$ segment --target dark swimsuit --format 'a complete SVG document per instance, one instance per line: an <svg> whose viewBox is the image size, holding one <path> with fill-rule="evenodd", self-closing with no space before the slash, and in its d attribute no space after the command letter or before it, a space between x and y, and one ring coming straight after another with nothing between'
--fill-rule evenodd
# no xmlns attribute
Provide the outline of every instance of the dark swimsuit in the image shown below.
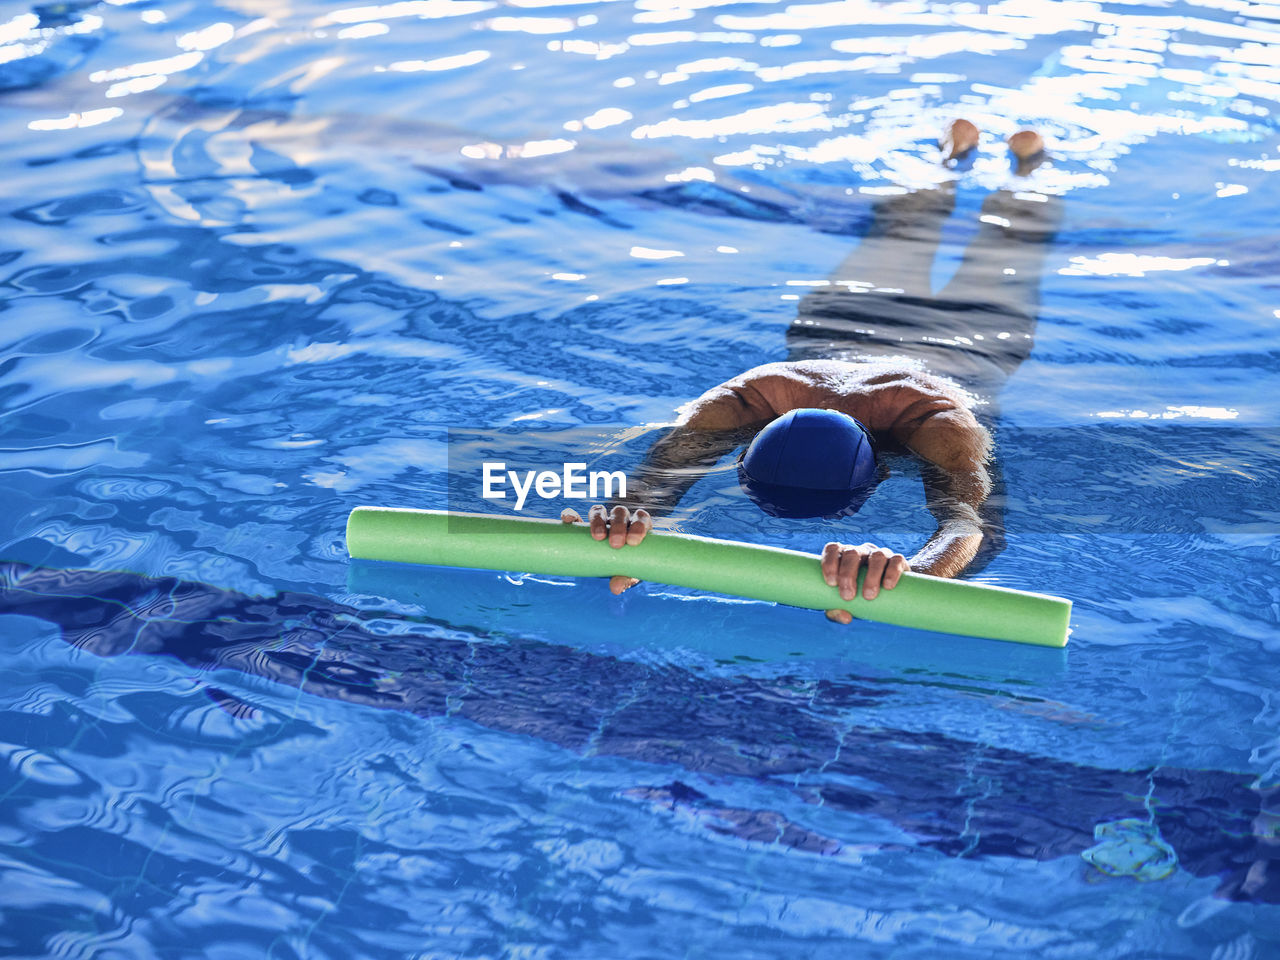
<svg viewBox="0 0 1280 960"><path fill-rule="evenodd" d="M930 372L953 379L968 390L982 396L990 395L992 385L1002 383L1030 355L1035 317L1001 304L873 292L854 292L843 287L817 289L800 301L798 315L785 334L789 360L836 359L856 362L890 357L923 363Z"/></svg>

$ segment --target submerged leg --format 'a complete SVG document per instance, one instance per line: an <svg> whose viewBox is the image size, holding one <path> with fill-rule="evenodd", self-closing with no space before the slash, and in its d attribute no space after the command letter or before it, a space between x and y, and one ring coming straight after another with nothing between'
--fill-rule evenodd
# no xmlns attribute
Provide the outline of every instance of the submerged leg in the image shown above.
<svg viewBox="0 0 1280 960"><path fill-rule="evenodd" d="M940 241L942 226L954 207L954 184L893 196L877 203L872 227L852 254L830 274L828 282L805 295L797 305L797 314L785 336L789 360L822 359L863 359L869 356L896 356L915 353L923 336L937 326L937 313L931 305L930 276L933 258Z"/></svg>
<svg viewBox="0 0 1280 960"><path fill-rule="evenodd" d="M972 338L1006 343L1012 349L996 351L1005 355L1006 374L1029 352L1039 305L1041 278L1044 262L1062 219L1062 198L1029 190L1004 189L991 194L983 204L978 233L970 243L953 278L939 294L939 300L954 303L984 303L996 309L970 312L965 318L974 329L962 332ZM1028 130L1009 138L1021 174L1029 173L1043 157L1043 145L1038 135Z"/></svg>
<svg viewBox="0 0 1280 960"><path fill-rule="evenodd" d="M947 182L936 188L907 192L882 199L875 205L873 222L858 246L829 276L836 285L855 285L884 291L926 297L930 294L930 273L944 223L954 210L955 198L954 182Z"/></svg>
<svg viewBox="0 0 1280 960"><path fill-rule="evenodd" d="M955 183L949 180L935 188L904 192L886 197L875 204L872 223L856 249L832 273L830 279L836 283L865 284L884 291L924 297L931 294L930 275L933 260L940 241L943 224L953 211L955 203ZM980 135L976 125L959 118L950 125L939 141L944 163L962 160L977 146Z"/></svg>
<svg viewBox="0 0 1280 960"><path fill-rule="evenodd" d="M932 266L944 224L955 209L955 185L952 180L932 189L905 191L882 199L874 205L873 220L856 249L830 273L827 284L812 291L797 304L797 317L787 334L788 359L837 358L851 359L871 355L898 355L920 339L916 315L930 303ZM966 120L955 120L940 142L944 163L963 158L978 144L978 129ZM907 300L915 306L901 306Z"/></svg>

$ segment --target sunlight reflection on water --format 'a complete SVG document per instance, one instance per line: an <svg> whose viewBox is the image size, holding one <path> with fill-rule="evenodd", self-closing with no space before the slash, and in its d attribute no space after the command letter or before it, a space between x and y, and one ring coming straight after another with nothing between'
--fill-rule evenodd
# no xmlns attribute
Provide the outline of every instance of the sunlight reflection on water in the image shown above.
<svg viewBox="0 0 1280 960"><path fill-rule="evenodd" d="M1277 355L1274 230L1280 5L1242 2L827 2L416 0L375 5L257 0L158 6L117 1L44 5L0 18L0 102L16 135L0 139L10 205L3 242L0 472L6 481L5 557L63 568L71 605L109 568L119 589L62 634L37 617L6 617L5 732L0 904L26 953L177 955L195 941L227 956L657 956L678 942L709 955L845 957L854 948L921 956L1093 956L1127 944L1153 955L1262 956L1276 947L1271 905L1211 899L1254 866L1212 862L1232 842L1260 844L1266 813L1175 852L1194 867L1124 888L1062 850L1095 844L1090 822L1063 831L1053 801L1146 794L1132 771L1177 770L1198 787L1233 770L1271 785L1280 769L1280 715L1270 676L1279 620L1274 510ZM874 280L837 274L876 202L951 183L957 200L932 281L946 282L997 188L1033 205L1062 197L1067 218L1049 257L1034 350L1000 398L1011 543L981 578L1075 597L1072 650L1053 662L865 627L837 635L802 613L660 589L609 599L602 584L441 574L428 604L349 592L341 523L354 502L442 506L449 428L604 430L633 449L689 397L753 364L779 359L800 298L837 288L870 296ZM687 530L815 549L828 530L777 523L743 502L728 464L704 481L675 520ZM938 800L917 819L858 806L869 781L833 767L891 749L942 759L913 788ZM866 535L920 543L930 521L911 468L900 468L862 515ZM1003 140L1026 125L1044 133L1049 161L1026 177L1016 176ZM242 629L251 642L240 666L180 659L191 644ZM969 164L943 166L937 136L959 115L984 132ZM1001 853L954 857L922 843L930 810L958 814L948 842ZM771 776L792 754L829 741L846 747L807 770ZM169 579L196 580L189 618L165 620ZM1175 826L1225 815L1213 796L1194 797L1172 813ZM169 650L117 657L151 629L168 630ZM1163 852L1169 839L1135 820L1134 835ZM381 710L398 694L442 707ZM587 681L567 694L552 683L581 668ZM341 595L333 623L311 620ZM938 341L973 345L959 326Z"/></svg>

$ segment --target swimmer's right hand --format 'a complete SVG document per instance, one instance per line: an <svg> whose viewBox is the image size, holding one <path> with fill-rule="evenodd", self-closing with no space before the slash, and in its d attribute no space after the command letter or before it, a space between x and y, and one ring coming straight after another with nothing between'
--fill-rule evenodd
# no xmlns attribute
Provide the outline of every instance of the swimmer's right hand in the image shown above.
<svg viewBox="0 0 1280 960"><path fill-rule="evenodd" d="M602 503L589 508L588 517L592 537L598 541L608 539L611 548L619 549L626 545L639 545L652 528L652 517L643 507L633 512L620 505L609 511ZM624 576L615 576L610 579L610 589L616 596L640 582L636 579ZM570 524L584 522L575 509L567 508L561 513L561 522Z"/></svg>

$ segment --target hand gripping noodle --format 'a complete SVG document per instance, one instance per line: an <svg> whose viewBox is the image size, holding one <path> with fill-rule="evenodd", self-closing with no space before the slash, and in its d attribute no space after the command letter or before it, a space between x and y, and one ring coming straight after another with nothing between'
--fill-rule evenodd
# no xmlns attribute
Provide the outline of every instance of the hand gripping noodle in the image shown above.
<svg viewBox="0 0 1280 960"><path fill-rule="evenodd" d="M347 524L347 547L352 558L578 577L628 576L672 585L820 610L843 609L862 619L933 631L1060 648L1066 645L1071 602L1061 598L988 585L906 573L894 589L881 591L875 600L845 600L823 580L818 556L788 550L672 533L651 532L640 545L614 549L605 541L593 540L586 525L482 515L361 506L352 511Z"/></svg>

